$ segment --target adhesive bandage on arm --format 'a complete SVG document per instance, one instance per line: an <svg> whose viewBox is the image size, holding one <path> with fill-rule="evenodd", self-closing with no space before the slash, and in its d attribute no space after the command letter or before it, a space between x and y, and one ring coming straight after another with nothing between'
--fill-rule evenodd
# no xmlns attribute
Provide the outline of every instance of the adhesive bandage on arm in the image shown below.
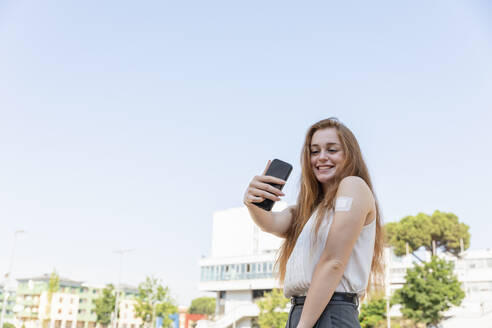
<svg viewBox="0 0 492 328"><path fill-rule="evenodd" d="M340 211L350 211L353 199L354 198L341 196L342 197L337 197L335 203L335 212Z"/></svg>

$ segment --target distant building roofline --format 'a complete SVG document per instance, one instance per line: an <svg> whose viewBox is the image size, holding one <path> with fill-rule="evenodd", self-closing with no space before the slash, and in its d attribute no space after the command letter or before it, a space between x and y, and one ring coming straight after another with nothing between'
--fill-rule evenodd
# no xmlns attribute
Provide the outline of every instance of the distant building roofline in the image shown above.
<svg viewBox="0 0 492 328"><path fill-rule="evenodd" d="M46 273L41 276L23 278L15 279L19 282L36 281L42 281L49 282L50 278L51 278L51 274L46 274ZM61 286L65 286L66 285L71 286L78 287L82 286L83 281L77 281L67 278L59 276L59 282Z"/></svg>

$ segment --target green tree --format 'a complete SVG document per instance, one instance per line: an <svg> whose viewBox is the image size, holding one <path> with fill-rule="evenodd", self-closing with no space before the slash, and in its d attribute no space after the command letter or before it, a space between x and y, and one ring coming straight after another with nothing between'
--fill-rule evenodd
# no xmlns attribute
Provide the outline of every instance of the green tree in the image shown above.
<svg viewBox="0 0 492 328"><path fill-rule="evenodd" d="M458 218L455 214L442 212L436 210L431 216L423 213L419 213L415 216L409 216L405 217L398 222L392 222L385 225L387 243L393 247L394 253L398 256L405 255L407 250L413 254L417 250L422 247L431 252L433 251L432 241L436 242L436 248L456 256L460 253L461 249L460 240L463 240L463 246L465 250L470 247L470 239L469 226L463 223L460 223Z"/></svg>
<svg viewBox="0 0 492 328"><path fill-rule="evenodd" d="M174 300L171 298L169 288L162 285L161 280L153 277L146 277L145 281L139 284L138 289L138 293L136 299L137 303L135 306L135 310L136 316L141 318L143 322L151 323L154 327L155 319L158 315L163 318L163 327L168 327L173 322L169 317L169 315L177 312L177 307Z"/></svg>
<svg viewBox="0 0 492 328"><path fill-rule="evenodd" d="M442 319L442 313L447 310L453 305L458 306L461 302L465 295L457 278L453 273L454 264L434 256L429 263L415 264L414 268L408 269L405 279L406 281L402 288L396 291L393 298L394 301L402 305L401 312L403 316L417 322L424 323L428 326L437 325Z"/></svg>
<svg viewBox="0 0 492 328"><path fill-rule="evenodd" d="M57 269L54 269L50 276L50 278L48 284L48 291L51 295L52 297L52 294L58 292L60 288L60 278L56 270Z"/></svg>
<svg viewBox="0 0 492 328"><path fill-rule="evenodd" d="M48 287L47 300L48 300L46 308L46 317L48 322L49 320L49 326L52 327L53 325L51 314L51 306L53 294L59 291L60 287L60 278L56 270L57 269L53 269L48 283Z"/></svg>
<svg viewBox="0 0 492 328"><path fill-rule="evenodd" d="M100 297L94 300L96 317L96 322L103 325L108 325L111 321L111 314L113 313L115 306L116 296L114 292L114 287L111 283L103 289Z"/></svg>
<svg viewBox="0 0 492 328"><path fill-rule="evenodd" d="M200 297L192 300L190 307L188 312L191 314L205 314L211 317L215 314L216 301L214 297Z"/></svg>
<svg viewBox="0 0 492 328"><path fill-rule="evenodd" d="M359 321L362 328L374 328L385 322L386 318L386 298L379 296L381 297L376 297L372 299L366 303L361 304L360 310Z"/></svg>
<svg viewBox="0 0 492 328"><path fill-rule="evenodd" d="M289 299L285 298L282 291L279 289L273 289L271 293L266 293L263 298L262 298L256 302L260 310L258 318L258 323L261 328L271 328L284 327L287 321L288 317L288 313L284 311L285 308L289 301Z"/></svg>
<svg viewBox="0 0 492 328"><path fill-rule="evenodd" d="M3 324L3 328L16 328L14 324L6 322L6 323Z"/></svg>

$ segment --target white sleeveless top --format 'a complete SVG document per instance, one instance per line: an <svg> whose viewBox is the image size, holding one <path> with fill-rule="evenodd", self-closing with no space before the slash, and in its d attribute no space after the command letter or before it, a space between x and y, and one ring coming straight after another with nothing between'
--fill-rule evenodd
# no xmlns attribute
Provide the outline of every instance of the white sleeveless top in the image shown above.
<svg viewBox="0 0 492 328"><path fill-rule="evenodd" d="M317 243L311 247L313 240L316 221L316 215L317 211L314 211L302 231L290 256L286 266L286 271L284 283L284 295L289 298L293 296L305 296L309 288L314 270L320 258L325 246L329 230L333 220L333 211L328 211L329 219L323 221L319 229L317 239ZM364 226L355 244L342 277L335 291L338 292L344 292L357 293L360 297L364 294L368 283L374 249L376 221L375 218L372 222Z"/></svg>

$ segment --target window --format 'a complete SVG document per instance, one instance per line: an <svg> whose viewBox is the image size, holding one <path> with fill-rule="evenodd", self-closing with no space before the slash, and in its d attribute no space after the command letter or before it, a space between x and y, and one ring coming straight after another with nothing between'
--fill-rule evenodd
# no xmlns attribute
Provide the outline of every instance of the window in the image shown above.
<svg viewBox="0 0 492 328"><path fill-rule="evenodd" d="M266 292L271 292L271 290L269 289L263 289L259 290L253 290L252 293L253 299L255 299L263 297Z"/></svg>
<svg viewBox="0 0 492 328"><path fill-rule="evenodd" d="M246 267L246 272L250 272L251 271L251 267L249 263L248 263Z"/></svg>

